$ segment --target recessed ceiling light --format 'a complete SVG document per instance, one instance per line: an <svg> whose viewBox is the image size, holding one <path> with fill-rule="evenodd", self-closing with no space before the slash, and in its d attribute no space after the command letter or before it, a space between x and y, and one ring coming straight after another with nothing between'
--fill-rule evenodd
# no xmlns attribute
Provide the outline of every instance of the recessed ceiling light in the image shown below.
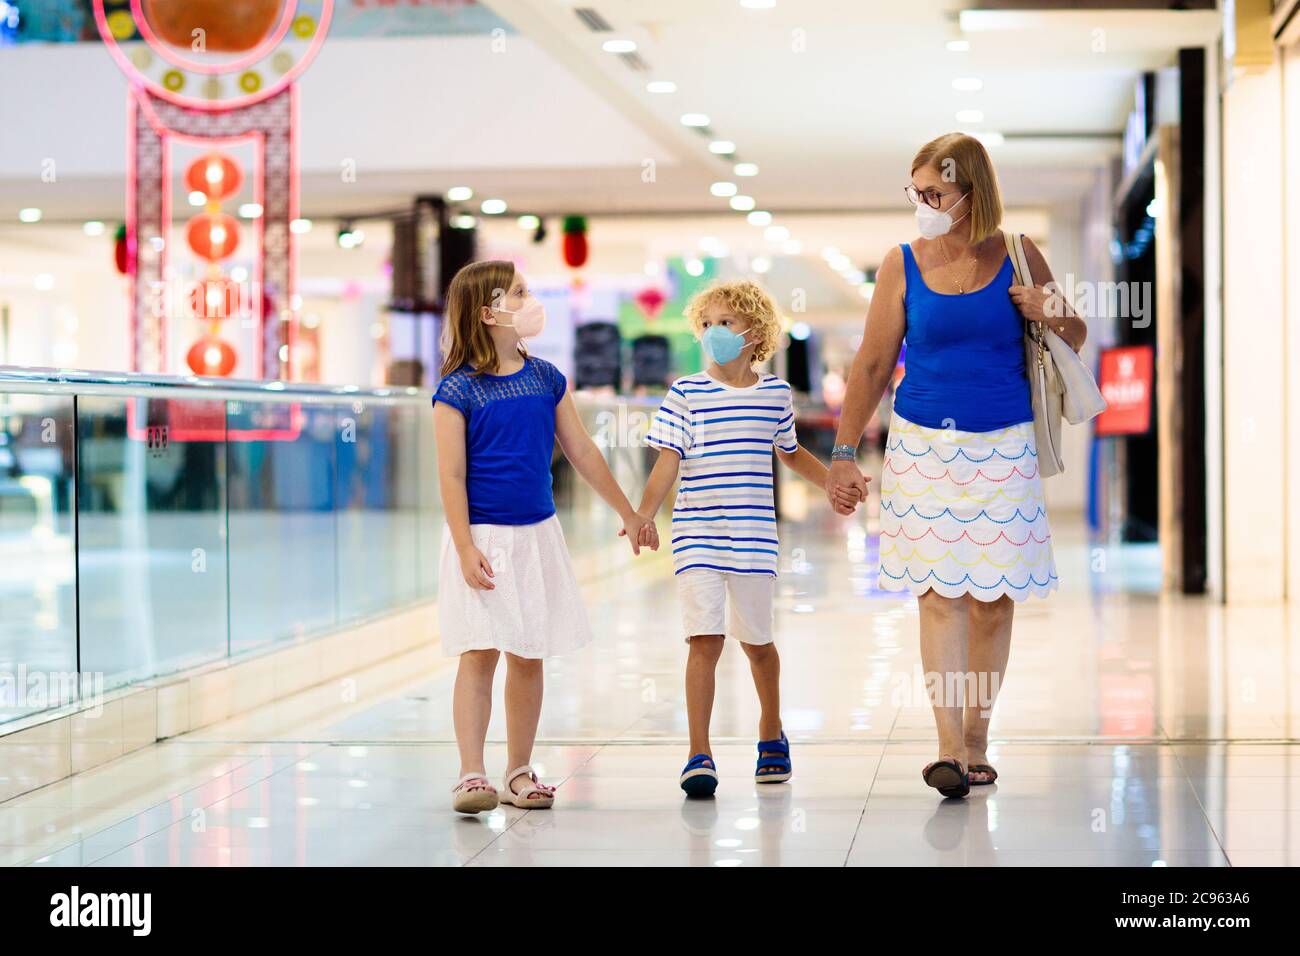
<svg viewBox="0 0 1300 956"><path fill-rule="evenodd" d="M195 207L200 207L205 205L207 201L207 196L203 191L191 191L188 195L188 204Z"/></svg>
<svg viewBox="0 0 1300 956"><path fill-rule="evenodd" d="M42 213L41 209L33 207L28 207L19 210L19 221L26 223L34 223L40 221L42 217Z"/></svg>
<svg viewBox="0 0 1300 956"><path fill-rule="evenodd" d="M737 195L730 198L730 204L733 209L740 211L748 211L754 209L757 201L752 197L744 195Z"/></svg>
<svg viewBox="0 0 1300 956"><path fill-rule="evenodd" d="M762 210L756 210L748 213L747 220L750 225L759 226L766 226L770 224L772 220L772 213Z"/></svg>
<svg viewBox="0 0 1300 956"><path fill-rule="evenodd" d="M312 228L312 220L305 218L298 218L291 221L290 226L291 231L296 234L304 234L310 232Z"/></svg>
<svg viewBox="0 0 1300 956"><path fill-rule="evenodd" d="M465 186L452 186L446 192L446 196L448 200L460 202L461 201L466 201L472 198L474 194L472 188Z"/></svg>
<svg viewBox="0 0 1300 956"><path fill-rule="evenodd" d="M978 91L982 89L983 83L981 79L974 77L962 77L956 78L952 81L952 86L954 90L963 91Z"/></svg>
<svg viewBox="0 0 1300 956"><path fill-rule="evenodd" d="M461 229L473 229L478 222L474 216L466 214L461 214L453 217L450 221L450 225L454 228Z"/></svg>
<svg viewBox="0 0 1300 956"><path fill-rule="evenodd" d="M751 268L755 273L762 274L766 273L770 270L771 264L771 260L764 256L755 256L750 263Z"/></svg>
<svg viewBox="0 0 1300 956"><path fill-rule="evenodd" d="M517 218L517 225L520 229L529 230L534 230L540 225L540 219L535 215L527 215L522 215Z"/></svg>
<svg viewBox="0 0 1300 956"><path fill-rule="evenodd" d="M706 114L698 113L686 113L681 116L680 121L684 126L699 128L707 127L709 124L709 118Z"/></svg>
<svg viewBox="0 0 1300 956"><path fill-rule="evenodd" d="M685 261L684 266L688 274L694 277L698 277L702 275L704 271L704 265L702 261L697 258L692 257Z"/></svg>
<svg viewBox="0 0 1300 956"><path fill-rule="evenodd" d="M1003 133L990 131L975 131L967 133L980 141L985 147L995 147L1004 145L1005 137Z"/></svg>
<svg viewBox="0 0 1300 956"><path fill-rule="evenodd" d="M483 213L489 215L499 215L507 211L507 205L505 201L500 199L491 198L483 200L480 208Z"/></svg>
<svg viewBox="0 0 1300 956"><path fill-rule="evenodd" d="M970 41L963 39L955 39L947 41L946 48L949 52L968 52L970 48Z"/></svg>
<svg viewBox="0 0 1300 956"><path fill-rule="evenodd" d="M734 142L723 140L715 140L710 143L708 148L711 153L722 155L729 155L735 152L736 147Z"/></svg>
<svg viewBox="0 0 1300 956"><path fill-rule="evenodd" d="M738 188L734 182L716 182L711 185L710 190L711 194L718 197L731 197L737 194Z"/></svg>
<svg viewBox="0 0 1300 956"><path fill-rule="evenodd" d="M670 94L677 91L677 86L675 82L669 81L652 81L647 84L646 88L647 92L657 94Z"/></svg>
<svg viewBox="0 0 1300 956"><path fill-rule="evenodd" d="M256 219L262 216L263 212L263 207L257 203L243 203L238 208L239 217L247 219Z"/></svg>
<svg viewBox="0 0 1300 956"><path fill-rule="evenodd" d="M733 170L733 174L738 176L745 177L754 176L758 174L758 167L755 163L742 162L734 165Z"/></svg>
<svg viewBox="0 0 1300 956"><path fill-rule="evenodd" d="M101 236L105 231L105 224L101 221L94 220L83 223L83 231L86 236Z"/></svg>
<svg viewBox="0 0 1300 956"><path fill-rule="evenodd" d="M959 110L956 115L956 120L960 123L980 123L984 121L984 114L981 110L973 109Z"/></svg>
<svg viewBox="0 0 1300 956"><path fill-rule="evenodd" d="M839 251L836 247L828 246L822 249L821 254L824 259L828 261L840 255Z"/></svg>
<svg viewBox="0 0 1300 956"><path fill-rule="evenodd" d="M740 5L747 9L770 9L774 8L776 4L776 0L740 0Z"/></svg>
<svg viewBox="0 0 1300 956"><path fill-rule="evenodd" d="M623 54L632 53L637 50L637 45L635 41L624 39L612 39L606 41L602 44L602 48L605 52L613 54Z"/></svg>
<svg viewBox="0 0 1300 956"><path fill-rule="evenodd" d="M41 273L34 276L33 283L35 288L40 291L48 291L54 288L55 284L55 278L52 274L46 273Z"/></svg>
<svg viewBox="0 0 1300 956"><path fill-rule="evenodd" d="M778 225L774 225L766 229L764 235L767 240L775 242L783 242L789 238L789 229L783 226Z"/></svg>

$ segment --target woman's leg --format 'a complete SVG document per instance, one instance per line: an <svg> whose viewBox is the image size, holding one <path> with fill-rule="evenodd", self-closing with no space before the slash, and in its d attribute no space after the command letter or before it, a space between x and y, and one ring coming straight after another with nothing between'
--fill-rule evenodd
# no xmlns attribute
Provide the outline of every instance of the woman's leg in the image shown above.
<svg viewBox="0 0 1300 956"><path fill-rule="evenodd" d="M530 764L542 704L544 677L542 660L518 657L507 652L507 672L505 688L505 700L507 725L508 771Z"/></svg>
<svg viewBox="0 0 1300 956"><path fill-rule="evenodd" d="M468 651L460 655L453 694L453 720L461 761L460 775L485 772L484 757L484 742L490 718L493 676L498 662L499 651L492 649Z"/></svg>
<svg viewBox="0 0 1300 956"><path fill-rule="evenodd" d="M774 740L779 738L782 728L779 691L780 661L775 643L757 644L739 642L748 658L761 708L758 732L760 740Z"/></svg>
<svg viewBox="0 0 1300 956"><path fill-rule="evenodd" d="M969 642L968 665L976 680L979 699L968 701L964 713L964 740L969 762L973 764L988 763L987 752L990 722L994 703L1002 683L1009 656L1014 607L1014 603L1009 596L1004 595L994 602L970 601L968 624ZM972 782L986 782L988 774L975 774Z"/></svg>
<svg viewBox="0 0 1300 956"><path fill-rule="evenodd" d="M919 597L921 657L939 739L939 756L955 758L964 768L967 762L963 728L963 691L968 670L967 661L968 595L950 599L929 590Z"/></svg>
<svg viewBox="0 0 1300 956"><path fill-rule="evenodd" d="M712 755L709 734L712 709L715 695L716 669L725 641L724 635L696 635L690 639L686 675L686 695L690 744L690 756L702 753Z"/></svg>

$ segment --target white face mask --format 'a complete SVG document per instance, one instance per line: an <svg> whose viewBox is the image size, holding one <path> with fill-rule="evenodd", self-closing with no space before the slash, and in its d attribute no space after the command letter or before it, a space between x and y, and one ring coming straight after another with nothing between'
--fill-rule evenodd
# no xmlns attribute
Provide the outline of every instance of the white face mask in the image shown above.
<svg viewBox="0 0 1300 956"><path fill-rule="evenodd" d="M949 211L938 211L922 201L916 204L916 215L919 231L922 237L928 240L935 239L947 234L957 222L963 221L965 215L954 222ZM964 194L950 209L955 207L966 199L969 194Z"/></svg>

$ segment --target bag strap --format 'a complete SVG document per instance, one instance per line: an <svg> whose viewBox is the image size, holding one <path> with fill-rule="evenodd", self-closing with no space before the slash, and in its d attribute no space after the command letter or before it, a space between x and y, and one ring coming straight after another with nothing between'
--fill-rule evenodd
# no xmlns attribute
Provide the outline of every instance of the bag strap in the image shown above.
<svg viewBox="0 0 1300 956"><path fill-rule="evenodd" d="M1011 233L1004 231L1004 238L1008 254L1011 260L1017 284L1027 286L1033 286L1032 272L1024 251L1022 234Z"/></svg>

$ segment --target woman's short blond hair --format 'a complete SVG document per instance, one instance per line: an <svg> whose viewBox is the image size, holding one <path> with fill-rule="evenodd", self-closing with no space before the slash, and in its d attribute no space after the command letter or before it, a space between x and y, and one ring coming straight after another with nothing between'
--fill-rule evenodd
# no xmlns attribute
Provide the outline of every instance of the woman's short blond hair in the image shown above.
<svg viewBox="0 0 1300 956"><path fill-rule="evenodd" d="M978 139L963 133L955 132L942 135L921 147L912 161L911 173L925 166L933 166L945 181L954 182L965 192L969 192L970 242L979 242L995 234L1002 222L1003 208L996 172L986 149Z"/></svg>
<svg viewBox="0 0 1300 956"><path fill-rule="evenodd" d="M692 297L686 307L685 314L692 330L698 338L702 333L704 312L711 304L720 303L733 315L749 320L751 332L748 341L756 343L752 362L761 363L771 357L777 349L782 329L782 320L772 297L759 285L748 279L716 283Z"/></svg>

